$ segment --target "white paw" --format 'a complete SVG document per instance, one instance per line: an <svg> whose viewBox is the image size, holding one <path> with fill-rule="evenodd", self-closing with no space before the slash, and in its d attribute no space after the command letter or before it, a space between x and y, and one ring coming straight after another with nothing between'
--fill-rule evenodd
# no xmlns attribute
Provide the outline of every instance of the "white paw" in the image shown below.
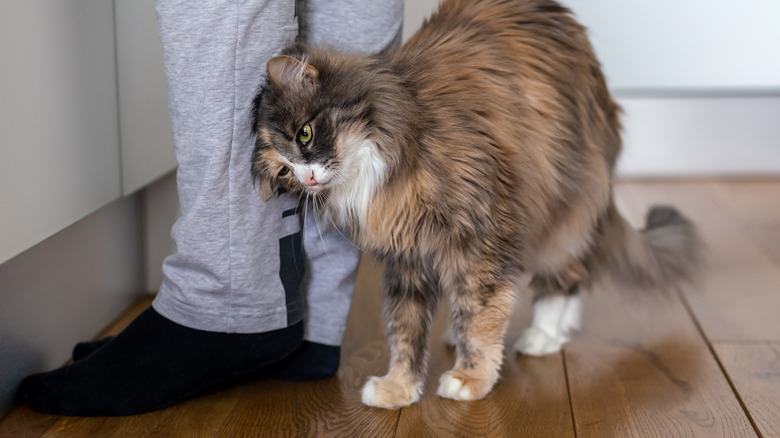
<svg viewBox="0 0 780 438"><path fill-rule="evenodd" d="M412 384L404 384L396 382L385 377L375 377L370 378L363 387L361 397L362 401L365 405L387 409L395 409L409 405L419 400L422 392L422 383Z"/></svg>
<svg viewBox="0 0 780 438"><path fill-rule="evenodd" d="M456 400L472 400L473 397L469 388L464 386L462 380L447 373L441 377L437 393L439 396Z"/></svg>
<svg viewBox="0 0 780 438"><path fill-rule="evenodd" d="M487 395L491 390L496 379L492 379L484 380L471 378L460 372L448 371L441 376L437 393L441 397L462 401L469 401L481 399Z"/></svg>
<svg viewBox="0 0 780 438"><path fill-rule="evenodd" d="M366 383L362 389L361 394L361 400L363 404L370 406L379 407L379 402L376 395L377 389L376 389L378 377L372 376Z"/></svg>
<svg viewBox="0 0 780 438"><path fill-rule="evenodd" d="M534 356L541 356L558 352L569 339L568 337L560 334L556 336L548 333L544 330L533 326L525 330L520 338L515 345L515 349L522 354Z"/></svg>
<svg viewBox="0 0 780 438"><path fill-rule="evenodd" d="M564 344L570 340L569 334L580 327L581 301L579 296L571 296L554 295L540 298L534 303L533 316L531 326L525 331L515 345L515 349L525 355L540 356L557 352L561 350Z"/></svg>

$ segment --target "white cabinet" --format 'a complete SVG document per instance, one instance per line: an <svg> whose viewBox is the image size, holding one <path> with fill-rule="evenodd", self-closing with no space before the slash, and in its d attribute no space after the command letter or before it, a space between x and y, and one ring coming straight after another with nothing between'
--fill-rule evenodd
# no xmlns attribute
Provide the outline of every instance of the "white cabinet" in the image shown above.
<svg viewBox="0 0 780 438"><path fill-rule="evenodd" d="M134 192L175 169L172 134L167 109L167 92L163 70L162 49L152 0L60 0L2 0L0 7L0 263L4 262L112 201Z"/></svg>
<svg viewBox="0 0 780 438"><path fill-rule="evenodd" d="M119 144L113 15L113 4L103 0L3 0L0 5L0 263L5 261L120 196Z"/></svg>
<svg viewBox="0 0 780 438"><path fill-rule="evenodd" d="M122 188L124 196L132 193L175 169L176 165L173 144L173 137L167 107L167 88L164 75L162 46L159 37L158 26L154 8L154 0L115 0L119 105L122 163Z"/></svg>

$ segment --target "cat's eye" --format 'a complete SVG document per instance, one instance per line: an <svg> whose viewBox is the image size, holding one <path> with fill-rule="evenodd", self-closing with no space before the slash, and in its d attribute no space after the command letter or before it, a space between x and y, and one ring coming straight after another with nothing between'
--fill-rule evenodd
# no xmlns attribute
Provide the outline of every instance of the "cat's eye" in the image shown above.
<svg viewBox="0 0 780 438"><path fill-rule="evenodd" d="M298 132L297 137L300 142L305 146L309 142L310 142L313 137L313 132L311 127L309 123L306 123Z"/></svg>
<svg viewBox="0 0 780 438"><path fill-rule="evenodd" d="M278 174L279 176L283 176L288 174L290 170L287 166L283 166L280 170Z"/></svg>

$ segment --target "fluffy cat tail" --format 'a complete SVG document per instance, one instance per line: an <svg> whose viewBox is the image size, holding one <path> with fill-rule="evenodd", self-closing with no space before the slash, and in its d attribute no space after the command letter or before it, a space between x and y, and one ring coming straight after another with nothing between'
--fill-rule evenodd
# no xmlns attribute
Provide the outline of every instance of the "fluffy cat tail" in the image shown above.
<svg viewBox="0 0 780 438"><path fill-rule="evenodd" d="M606 255L607 269L615 281L626 282L643 288L666 289L676 284L693 280L702 263L703 255L703 246L694 224L671 206L654 206L647 212L645 228L636 230L620 214L612 204L607 212L609 225L606 229L608 246Z"/></svg>

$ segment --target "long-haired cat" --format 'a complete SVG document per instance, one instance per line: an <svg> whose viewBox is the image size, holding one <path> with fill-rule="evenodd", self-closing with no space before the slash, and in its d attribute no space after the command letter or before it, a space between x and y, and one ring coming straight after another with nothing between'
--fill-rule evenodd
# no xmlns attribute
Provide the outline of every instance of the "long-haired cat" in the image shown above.
<svg viewBox="0 0 780 438"><path fill-rule="evenodd" d="M304 192L363 249L386 261L383 288L391 360L387 376L370 378L361 392L364 404L392 409L414 403L420 396L426 371L428 333L437 299L446 299L452 314L452 329L457 349L457 362L440 378L439 396L470 401L486 396L499 376L505 330L517 290L530 286L535 295L533 323L516 346L526 354L544 354L559 350L579 321L578 289L589 286L600 272L644 286L663 288L690 275L697 256L697 240L693 225L671 207L652 208L644 231L633 230L616 210L612 195L612 172L621 147L618 113L584 30L564 7L551 0L447 0L411 39L398 49L372 57L298 45L267 63L268 84L256 99L256 147L251 166L264 200L272 197L278 188Z"/></svg>

